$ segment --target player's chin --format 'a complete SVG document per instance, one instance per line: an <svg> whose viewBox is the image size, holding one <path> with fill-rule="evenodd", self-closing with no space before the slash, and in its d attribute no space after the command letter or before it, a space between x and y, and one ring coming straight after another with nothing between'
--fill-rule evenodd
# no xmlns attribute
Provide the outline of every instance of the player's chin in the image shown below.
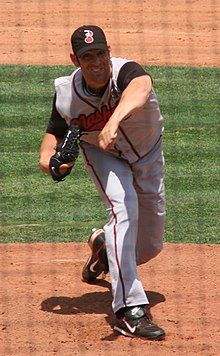
<svg viewBox="0 0 220 356"><path fill-rule="evenodd" d="M105 86L109 79L109 77L107 73L103 72L100 72L102 73L93 74L93 80L96 84L100 86L100 87Z"/></svg>
<svg viewBox="0 0 220 356"><path fill-rule="evenodd" d="M108 80L105 79L107 78L96 78L95 82L98 88L99 87L100 88L105 86Z"/></svg>

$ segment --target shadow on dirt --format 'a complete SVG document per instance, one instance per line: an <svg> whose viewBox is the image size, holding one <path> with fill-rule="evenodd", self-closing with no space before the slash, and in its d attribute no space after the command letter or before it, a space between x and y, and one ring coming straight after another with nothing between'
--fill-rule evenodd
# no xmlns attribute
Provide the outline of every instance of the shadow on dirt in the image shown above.
<svg viewBox="0 0 220 356"><path fill-rule="evenodd" d="M96 280L93 284L101 286L108 289L108 291L100 292L95 292L87 293L83 295L76 297L61 296L55 297L51 297L42 301L41 306L41 310L47 312L59 314L64 315L68 315L81 313L96 314L111 314L111 284L107 281L99 279L101 280Z"/></svg>
<svg viewBox="0 0 220 356"><path fill-rule="evenodd" d="M114 323L114 315L112 311L111 304L112 300L111 291L111 286L109 282L102 280L95 283L108 289L108 291L100 292L95 292L87 293L81 296L77 297L60 296L56 297L50 297L42 301L41 306L41 311L48 312L63 315L72 315L80 313L95 314L106 314L105 318L107 323L112 327ZM152 318L151 309L156 305L165 301L165 296L157 292L151 291L146 291L147 296L149 301L149 304L146 308L148 314L150 318ZM113 334L107 336L102 340L106 340L110 341L115 339L118 337Z"/></svg>

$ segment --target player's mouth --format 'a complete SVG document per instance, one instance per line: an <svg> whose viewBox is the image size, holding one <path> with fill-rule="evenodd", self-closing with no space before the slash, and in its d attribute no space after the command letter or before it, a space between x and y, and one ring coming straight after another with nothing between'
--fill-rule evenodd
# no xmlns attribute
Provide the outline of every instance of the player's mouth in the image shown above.
<svg viewBox="0 0 220 356"><path fill-rule="evenodd" d="M91 68L91 70L94 74L99 75L104 73L104 68Z"/></svg>

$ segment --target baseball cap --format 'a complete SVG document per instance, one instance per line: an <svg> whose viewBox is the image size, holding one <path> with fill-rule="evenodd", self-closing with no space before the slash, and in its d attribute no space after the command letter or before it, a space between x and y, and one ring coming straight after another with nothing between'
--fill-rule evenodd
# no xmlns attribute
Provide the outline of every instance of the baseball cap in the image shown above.
<svg viewBox="0 0 220 356"><path fill-rule="evenodd" d="M71 42L73 51L76 55L78 57L88 50L99 49L108 50L108 47L106 37L103 31L100 27L93 25L83 25L74 31L71 37Z"/></svg>

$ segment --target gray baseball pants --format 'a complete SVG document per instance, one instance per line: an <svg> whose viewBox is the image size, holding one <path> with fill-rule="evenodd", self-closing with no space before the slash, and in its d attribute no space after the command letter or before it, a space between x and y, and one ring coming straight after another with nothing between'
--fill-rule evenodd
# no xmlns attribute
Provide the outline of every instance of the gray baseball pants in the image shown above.
<svg viewBox="0 0 220 356"><path fill-rule="evenodd" d="M133 306L147 304L149 303L145 292L141 282L138 276L137 265L145 263L156 256L163 248L164 223L165 213L165 203L163 173L164 160L162 149L162 138L149 153L134 163L130 164L125 160L114 156L101 150L95 146L86 143L82 143L82 148L85 165L99 192L102 199L106 206L109 217L109 221L104 227L109 268L112 287L113 300L112 305L114 312L125 306Z"/></svg>

